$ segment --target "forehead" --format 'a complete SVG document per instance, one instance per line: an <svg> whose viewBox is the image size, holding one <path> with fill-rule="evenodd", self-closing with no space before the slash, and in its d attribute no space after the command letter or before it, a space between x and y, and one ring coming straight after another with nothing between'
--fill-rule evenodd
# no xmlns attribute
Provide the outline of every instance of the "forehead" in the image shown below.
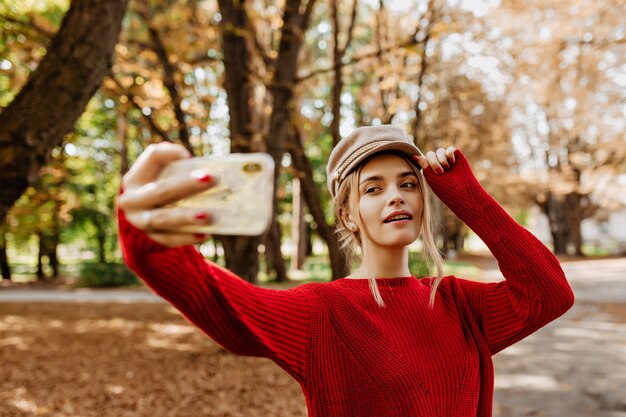
<svg viewBox="0 0 626 417"><path fill-rule="evenodd" d="M361 177L373 175L386 175L384 174L394 175L408 171L413 171L413 169L409 163L403 158L397 155L391 154L381 154L374 156L367 161L361 170Z"/></svg>

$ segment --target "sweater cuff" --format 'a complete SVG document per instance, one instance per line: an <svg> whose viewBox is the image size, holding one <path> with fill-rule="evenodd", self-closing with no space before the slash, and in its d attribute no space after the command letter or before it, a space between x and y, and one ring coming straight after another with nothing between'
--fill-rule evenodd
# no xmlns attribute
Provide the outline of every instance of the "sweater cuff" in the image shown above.
<svg viewBox="0 0 626 417"><path fill-rule="evenodd" d="M117 217L119 240L120 246L124 259L131 269L136 269L149 254L161 252L171 249L151 239L147 234L130 223L121 209L118 206L116 212ZM123 189L120 189L120 196L123 192Z"/></svg>

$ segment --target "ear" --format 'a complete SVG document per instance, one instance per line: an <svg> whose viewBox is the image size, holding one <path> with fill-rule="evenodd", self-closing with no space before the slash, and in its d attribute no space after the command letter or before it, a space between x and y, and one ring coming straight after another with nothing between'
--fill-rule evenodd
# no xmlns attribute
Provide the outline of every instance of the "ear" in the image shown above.
<svg viewBox="0 0 626 417"><path fill-rule="evenodd" d="M356 224L352 219L352 218L349 213L344 210L341 210L341 216L343 224L350 230L355 233L358 229L358 227Z"/></svg>

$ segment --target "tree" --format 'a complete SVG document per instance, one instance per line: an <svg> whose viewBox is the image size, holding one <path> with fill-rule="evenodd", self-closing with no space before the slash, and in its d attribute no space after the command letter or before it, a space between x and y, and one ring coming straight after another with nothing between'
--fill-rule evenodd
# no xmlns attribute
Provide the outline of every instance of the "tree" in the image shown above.
<svg viewBox="0 0 626 417"><path fill-rule="evenodd" d="M7 254L6 226L3 220L3 224L0 228L0 270L3 280L11 280L11 270Z"/></svg>
<svg viewBox="0 0 626 417"><path fill-rule="evenodd" d="M230 152L247 152L260 151L264 149L255 149L253 124L254 110L254 87L251 66L252 57L249 38L246 34L250 24L245 1L219 0L219 5L222 18L220 25L222 36L222 50L224 66L224 85L227 95L229 114L229 127L231 143ZM257 237L234 237L220 236L219 238L224 248L226 266L238 275L251 282L256 282L259 268L258 247L261 239ZM278 170L281 164L276 164Z"/></svg>
<svg viewBox="0 0 626 417"><path fill-rule="evenodd" d="M557 254L583 255L581 223L602 208L615 207L616 200L607 199L603 194L611 185L607 175L615 181L626 163L626 151L623 146L623 107L625 92L616 79L621 64L617 56L622 55L626 42L620 33L623 19L614 10L620 9L619 1L600 2L584 1L573 4L534 1L526 3L506 3L495 17L496 30L515 41L507 44L496 42L497 50L506 58L511 58L515 64L510 65L515 81L511 86L510 105L521 121L513 129L521 145L520 161L527 184L527 196L540 207L549 220L554 249ZM522 27L519 22L533 22Z"/></svg>
<svg viewBox="0 0 626 417"><path fill-rule="evenodd" d="M272 157L277 168L274 181L276 191L277 188L283 157L287 149L287 142L294 137L293 126L293 110L299 55L304 43L304 38L316 0L309 0L305 3L301 0L286 0L282 17L282 28L277 49L275 53L276 59L272 61L270 82L267 86L272 104L269 120L269 129L266 139L267 151ZM268 256L271 261L276 272L276 280L281 281L286 280L286 272L281 250L281 231L275 216L268 232ZM277 199L274 195L274 207L277 207ZM267 53L263 52L263 56L267 56Z"/></svg>
<svg viewBox="0 0 626 417"><path fill-rule="evenodd" d="M127 0L98 1L94 0L74 0L71 5L45 56L26 84L7 108L0 113L0 180L3 185L0 195L0 220L5 218L8 211L19 197L39 176L39 171L49 160L51 151L62 142L64 135L68 133L111 67L112 54L118 37Z"/></svg>

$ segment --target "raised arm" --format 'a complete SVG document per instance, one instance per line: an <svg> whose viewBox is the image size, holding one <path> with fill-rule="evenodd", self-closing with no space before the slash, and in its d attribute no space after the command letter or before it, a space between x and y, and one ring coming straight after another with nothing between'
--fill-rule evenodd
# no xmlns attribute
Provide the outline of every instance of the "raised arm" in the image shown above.
<svg viewBox="0 0 626 417"><path fill-rule="evenodd" d="M127 264L158 294L174 305L189 320L228 350L237 354L268 357L276 362L300 381L305 377L305 356L309 325L309 310L307 296L297 289L283 291L264 289L248 283L226 269L208 261L190 244L200 242L205 236L174 232L176 226L210 221L211 214L193 209L163 207L171 202L210 187L213 180L206 174L177 179L157 189L154 181L163 166L173 160L188 157L184 148L170 144L161 144L143 153L123 180L123 192L119 197L118 218L121 247Z"/></svg>
<svg viewBox="0 0 626 417"><path fill-rule="evenodd" d="M466 158L460 151L456 150L450 158L451 163L436 171L430 167L424 168L424 174L431 188L442 201L484 241L496 258L505 281L496 283L479 283L463 280L458 281L470 306L482 329L492 354L494 354L530 334L565 313L573 304L574 296L557 259L548 248L527 230L514 221L496 201L484 190L475 177Z"/></svg>

